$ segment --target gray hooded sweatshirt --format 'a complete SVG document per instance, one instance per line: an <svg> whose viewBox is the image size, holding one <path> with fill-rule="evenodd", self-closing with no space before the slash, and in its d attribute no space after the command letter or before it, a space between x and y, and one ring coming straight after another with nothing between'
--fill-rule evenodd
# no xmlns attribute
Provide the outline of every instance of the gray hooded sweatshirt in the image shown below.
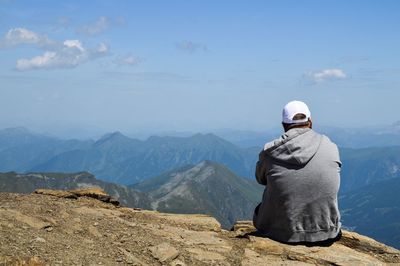
<svg viewBox="0 0 400 266"><path fill-rule="evenodd" d="M283 242L315 242L334 238L338 235L341 226L337 198L340 182L340 168L341 164L337 147L328 137L319 134L308 128L293 128L283 134L281 138L266 144L260 154L256 169L256 178L259 183L266 186L261 204L257 207L253 219L254 224L258 231L268 237Z"/></svg>

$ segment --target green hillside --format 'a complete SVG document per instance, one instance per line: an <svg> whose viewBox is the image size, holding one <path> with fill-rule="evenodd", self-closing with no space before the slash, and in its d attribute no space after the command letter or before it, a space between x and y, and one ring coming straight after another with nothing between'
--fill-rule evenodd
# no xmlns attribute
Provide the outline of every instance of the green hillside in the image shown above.
<svg viewBox="0 0 400 266"><path fill-rule="evenodd" d="M398 248L400 248L400 198L399 194L400 188L400 178L395 178L372 184L346 193L339 198L339 202L342 216L342 221L345 226L355 231L372 237L382 242Z"/></svg>
<svg viewBox="0 0 400 266"><path fill-rule="evenodd" d="M244 219L251 219L255 206L260 202L263 189L263 187L255 183L255 181L247 180L236 175L226 167L217 163L209 161L205 161L196 165L186 167L171 171L165 174L152 178L146 180L133 186L134 188L147 193L152 197L152 207L160 211L176 213L202 213L211 215L217 218L225 228L229 228L235 220Z"/></svg>

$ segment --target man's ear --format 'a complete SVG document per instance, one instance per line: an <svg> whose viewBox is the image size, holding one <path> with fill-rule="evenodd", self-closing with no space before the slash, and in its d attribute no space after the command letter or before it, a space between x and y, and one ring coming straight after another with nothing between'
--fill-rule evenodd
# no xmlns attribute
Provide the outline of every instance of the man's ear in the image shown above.
<svg viewBox="0 0 400 266"><path fill-rule="evenodd" d="M310 117L308 120L309 128L312 129L312 121Z"/></svg>

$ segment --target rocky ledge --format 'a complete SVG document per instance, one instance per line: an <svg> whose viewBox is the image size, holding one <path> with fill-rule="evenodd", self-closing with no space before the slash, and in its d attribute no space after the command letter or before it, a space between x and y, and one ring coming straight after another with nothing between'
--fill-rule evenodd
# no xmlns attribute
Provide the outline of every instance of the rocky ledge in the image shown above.
<svg viewBox="0 0 400 266"><path fill-rule="evenodd" d="M285 245L269 239L254 236L254 229L248 221L237 222L232 231L222 230L219 223L214 218L204 215L186 215L168 214L144 210L120 207L102 191L66 191L40 190L36 193L27 195L7 193L0 193L0 265L292 265L384 265L392 263L400 263L400 251L380 243L370 238L351 232L344 231L341 240L328 247L315 247Z"/></svg>

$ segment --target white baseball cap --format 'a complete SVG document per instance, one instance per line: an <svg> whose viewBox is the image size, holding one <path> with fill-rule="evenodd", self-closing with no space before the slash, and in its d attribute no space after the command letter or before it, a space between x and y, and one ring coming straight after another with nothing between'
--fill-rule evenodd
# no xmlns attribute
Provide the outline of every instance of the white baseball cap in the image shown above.
<svg viewBox="0 0 400 266"><path fill-rule="evenodd" d="M282 122L288 124L296 124L303 123L307 122L311 115L310 111L308 107L304 102L300 101L291 101L284 106L282 113ZM304 119L294 120L293 119L296 114L304 114L305 118Z"/></svg>

